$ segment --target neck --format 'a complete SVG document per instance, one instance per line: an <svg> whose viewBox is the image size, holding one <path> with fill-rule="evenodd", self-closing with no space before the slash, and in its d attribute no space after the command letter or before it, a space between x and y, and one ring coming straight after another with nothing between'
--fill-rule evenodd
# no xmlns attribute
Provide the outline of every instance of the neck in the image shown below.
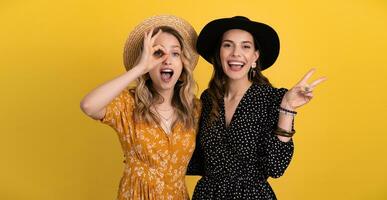
<svg viewBox="0 0 387 200"><path fill-rule="evenodd" d="M157 107L162 108L167 108L171 107L172 103L172 99L174 92L174 90L172 89L170 90L157 90L157 92L161 95L164 100L162 103L157 105Z"/></svg>
<svg viewBox="0 0 387 200"><path fill-rule="evenodd" d="M225 95L226 98L231 98L237 96L243 96L244 94L247 90L252 84L251 80L250 82L246 77L246 79L234 80L228 80L228 90Z"/></svg>

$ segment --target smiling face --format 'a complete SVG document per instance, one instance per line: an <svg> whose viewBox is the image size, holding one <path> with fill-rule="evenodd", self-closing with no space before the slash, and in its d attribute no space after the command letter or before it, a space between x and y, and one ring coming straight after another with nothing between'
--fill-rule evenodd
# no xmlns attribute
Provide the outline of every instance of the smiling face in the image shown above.
<svg viewBox="0 0 387 200"><path fill-rule="evenodd" d="M182 48L177 38L171 34L166 32L162 32L157 38L154 43L154 46L160 45L165 48L166 52L156 51L154 55L160 57L165 53L169 54L168 55L167 59L160 64L152 69L149 73L154 88L159 91L168 90L173 90L176 83L180 76L182 72L183 66L182 57Z"/></svg>
<svg viewBox="0 0 387 200"><path fill-rule="evenodd" d="M232 29L225 32L222 39L220 47L220 59L222 66L223 71L227 76L229 80L241 80L248 81L248 74L249 70L254 62L258 59L259 55L258 51L255 49L253 36L249 32L239 29Z"/></svg>

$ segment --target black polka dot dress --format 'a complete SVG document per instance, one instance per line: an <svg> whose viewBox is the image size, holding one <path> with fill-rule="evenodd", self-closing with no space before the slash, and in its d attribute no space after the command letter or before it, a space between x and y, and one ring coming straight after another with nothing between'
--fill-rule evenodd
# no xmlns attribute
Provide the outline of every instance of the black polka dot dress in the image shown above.
<svg viewBox="0 0 387 200"><path fill-rule="evenodd" d="M189 165L187 175L201 175L202 177L197 184L193 196L193 200L238 199L276 199L275 195L267 181L268 177L278 178L282 175L290 163L293 153L294 146L292 139L288 142L282 142L273 134L273 130L277 127L279 113L277 109L281 101L283 96L287 90L282 88L278 89L265 85L252 84L240 101L231 120L230 124L226 129L224 102L219 102L220 108L219 119L211 123L209 121L209 116L211 109L211 102L207 90L203 92L201 97L202 105L202 111L197 138L195 151Z"/></svg>

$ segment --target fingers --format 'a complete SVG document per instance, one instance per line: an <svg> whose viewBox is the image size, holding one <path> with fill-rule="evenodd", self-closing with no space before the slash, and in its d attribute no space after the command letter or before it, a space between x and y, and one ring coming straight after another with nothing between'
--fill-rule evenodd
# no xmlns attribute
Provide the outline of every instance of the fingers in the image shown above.
<svg viewBox="0 0 387 200"><path fill-rule="evenodd" d="M144 32L143 48L145 50L147 50L150 44L151 34L152 36L153 30L152 28L149 32Z"/></svg>
<svg viewBox="0 0 387 200"><path fill-rule="evenodd" d="M314 81L310 84L306 84L303 86L301 86L301 91L306 94L308 93L312 93L315 87L319 84L323 82L328 78L325 77L321 77L323 78L320 78Z"/></svg>
<svg viewBox="0 0 387 200"><path fill-rule="evenodd" d="M302 97L306 100L304 101L309 102L313 97L314 96L313 93L312 88L311 90L310 86L306 86L304 87L300 87L299 90L301 96L302 94Z"/></svg>
<svg viewBox="0 0 387 200"><path fill-rule="evenodd" d="M149 40L153 37L152 36L154 29L153 28L148 32L146 33L146 37L147 41L151 41Z"/></svg>
<svg viewBox="0 0 387 200"><path fill-rule="evenodd" d="M307 82L307 81L313 74L313 73L317 70L313 68L307 72L304 76L298 83L298 84L302 84Z"/></svg>
<svg viewBox="0 0 387 200"><path fill-rule="evenodd" d="M153 54L158 50L162 50L158 53L160 53L160 57L161 57L161 53L165 53L166 51L164 47L163 49L160 45L156 45L159 46L155 48L153 45L158 36L162 33L162 32L161 28L154 36L153 34L154 30L153 27L150 31L146 32L144 32L144 39L143 48L145 52L151 52L149 53Z"/></svg>
<svg viewBox="0 0 387 200"><path fill-rule="evenodd" d="M314 81L310 84L307 83L307 82L316 70L314 67L313 69L309 70L301 80L301 81L298 82L296 86L297 86L301 87L301 91L304 93L307 93L312 92L315 87L326 80L328 79L326 77L322 77Z"/></svg>
<svg viewBox="0 0 387 200"><path fill-rule="evenodd" d="M304 93L304 96L308 98L312 98L313 97L313 93L311 92L306 92L308 93Z"/></svg>
<svg viewBox="0 0 387 200"><path fill-rule="evenodd" d="M153 56L157 58L157 62L159 63L165 61L168 57L169 56L166 49L162 46L161 45L157 45L152 48Z"/></svg>
<svg viewBox="0 0 387 200"><path fill-rule="evenodd" d="M152 48L152 52L155 56L159 56L160 57L167 54L167 50L161 45L157 45L153 47Z"/></svg>
<svg viewBox="0 0 387 200"><path fill-rule="evenodd" d="M313 88L312 88L308 85L307 84L302 86L297 86L294 88L296 92L298 92L302 94L303 95L307 94L311 94L313 92Z"/></svg>
<svg viewBox="0 0 387 200"><path fill-rule="evenodd" d="M161 28L152 38L152 35L150 40L152 45L154 42L157 38L162 32ZM152 28L152 32L153 34L153 30Z"/></svg>
<svg viewBox="0 0 387 200"><path fill-rule="evenodd" d="M328 79L325 77L321 77L323 78L320 78L312 82L310 85L312 88L316 87L317 85L325 81L326 80Z"/></svg>
<svg viewBox="0 0 387 200"><path fill-rule="evenodd" d="M312 93L313 87L312 89L309 85L305 85L307 86L301 87L301 92L305 94Z"/></svg>
<svg viewBox="0 0 387 200"><path fill-rule="evenodd" d="M144 32L144 47L147 46L153 46L154 41L155 41L162 31L161 29L153 36L152 37L154 30L154 28L153 28L148 32Z"/></svg>

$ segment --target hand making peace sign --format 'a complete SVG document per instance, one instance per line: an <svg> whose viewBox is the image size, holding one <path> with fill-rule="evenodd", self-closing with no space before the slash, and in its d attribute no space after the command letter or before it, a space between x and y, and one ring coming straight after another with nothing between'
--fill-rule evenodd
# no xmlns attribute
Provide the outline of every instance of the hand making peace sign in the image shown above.
<svg viewBox="0 0 387 200"><path fill-rule="evenodd" d="M312 99L313 95L313 91L317 85L321 83L326 80L326 77L322 77L316 80L309 84L308 85L308 81L313 74L316 70L315 69L311 69L298 83L285 94L282 101L286 104L288 108L294 110L304 105L310 101Z"/></svg>

